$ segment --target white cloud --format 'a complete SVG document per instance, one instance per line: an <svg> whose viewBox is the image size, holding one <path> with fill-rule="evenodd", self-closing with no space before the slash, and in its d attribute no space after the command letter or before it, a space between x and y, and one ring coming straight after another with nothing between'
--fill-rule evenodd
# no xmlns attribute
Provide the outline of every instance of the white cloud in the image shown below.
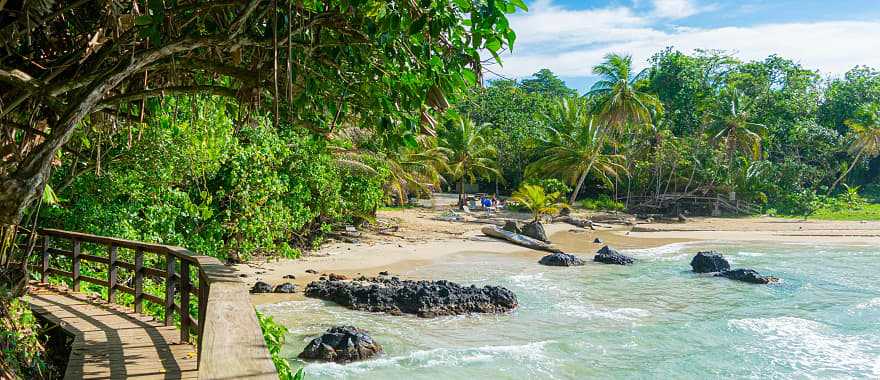
<svg viewBox="0 0 880 380"><path fill-rule="evenodd" d="M504 67L495 70L506 76L524 77L546 67L563 76L576 77L589 76L593 66L602 61L604 54L611 52L631 54L638 68L647 67L647 58L668 46L689 53L696 49L715 49L735 52L740 59L749 60L762 59L773 53L799 62L807 68L820 70L824 74L840 75L856 65L880 66L880 54L868 47L876 45L876 36L880 35L880 21L848 21L768 24L742 27L694 28L663 28L647 17L641 17L628 8L611 8L584 10L571 10L558 7L548 0L542 0L533 4L531 13L512 15L511 24L518 35L514 55L504 55Z"/></svg>
<svg viewBox="0 0 880 380"><path fill-rule="evenodd" d="M657 17L671 19L676 19L685 18L699 13L703 10L696 5L692 0L653 0L654 14Z"/></svg>

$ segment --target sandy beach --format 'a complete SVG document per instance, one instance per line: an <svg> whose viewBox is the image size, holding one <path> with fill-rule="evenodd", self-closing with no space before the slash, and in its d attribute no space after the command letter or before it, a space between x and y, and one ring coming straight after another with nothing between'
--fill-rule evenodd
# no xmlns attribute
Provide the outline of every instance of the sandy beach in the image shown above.
<svg viewBox="0 0 880 380"><path fill-rule="evenodd" d="M476 213L465 221L452 221L438 220L445 212L440 208L414 208L398 210L380 211L372 228L362 229L356 239L342 239L329 243L300 259L290 260L257 261L236 266L244 280L250 284L261 281L276 285L287 281L296 284L300 292L293 294L260 294L252 296L254 303L259 304L301 298L304 286L324 274L334 273L350 276L373 276L384 271L399 274L420 266L429 265L450 255L466 252L486 252L503 254L533 256L536 261L545 254L483 236L479 228L493 220L480 220L482 216ZM686 222L615 224L609 228L593 230L580 228L564 223L546 223L545 227L552 241L564 251L589 257L605 243L618 248L650 248L678 242L714 240L719 241L770 241L827 244L880 244L880 222L798 220L767 217L746 218L692 218ZM529 217L524 214L505 213L496 217L525 220ZM592 243L595 238L602 240L603 244ZM591 217L585 213L579 213L578 217ZM296 279L284 278L292 275Z"/></svg>

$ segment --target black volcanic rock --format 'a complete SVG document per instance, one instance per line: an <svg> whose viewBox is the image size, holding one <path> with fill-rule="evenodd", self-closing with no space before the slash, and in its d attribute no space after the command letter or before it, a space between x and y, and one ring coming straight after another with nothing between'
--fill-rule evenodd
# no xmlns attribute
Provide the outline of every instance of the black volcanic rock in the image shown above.
<svg viewBox="0 0 880 380"><path fill-rule="evenodd" d="M486 286L479 288L473 285L468 287L444 280L436 281L421 281L401 280L396 277L375 277L371 278L361 278L351 281L339 281L323 280L310 283L305 290L305 296L331 301L351 309L375 312L384 312L395 315L414 314L420 317L431 317L472 313L499 313L511 310L518 306L515 294L506 288L493 286Z"/></svg>
<svg viewBox="0 0 880 380"><path fill-rule="evenodd" d="M730 270L730 264L721 254L713 251L708 251L706 252L700 252L692 259L691 264L694 273L718 273Z"/></svg>
<svg viewBox="0 0 880 380"><path fill-rule="evenodd" d="M261 281L257 281L254 285L250 290L251 293L268 293L272 292L272 288L270 284Z"/></svg>
<svg viewBox="0 0 880 380"><path fill-rule="evenodd" d="M767 276L763 276L751 269L737 269L735 270L730 270L719 273L715 276L725 277L734 280L756 284L766 284L778 282L778 278Z"/></svg>
<svg viewBox="0 0 880 380"><path fill-rule="evenodd" d="M550 266L581 266L585 264L584 260L583 260L576 256L568 254L562 253L554 253L543 257L539 260L539 264Z"/></svg>
<svg viewBox="0 0 880 380"><path fill-rule="evenodd" d="M543 242L548 243L550 242L545 230L542 224L538 221L534 221L529 223L524 224L521 229L521 234Z"/></svg>
<svg viewBox="0 0 880 380"><path fill-rule="evenodd" d="M382 347L369 336L367 331L351 326L337 326L329 329L321 336L312 340L299 355L299 358L310 360L332 361L333 362L344 363L361 360L368 359L382 352Z"/></svg>
<svg viewBox="0 0 880 380"><path fill-rule="evenodd" d="M294 293L296 289L295 285L288 282L289 283L284 283L276 286L273 291L275 293Z"/></svg>
<svg viewBox="0 0 880 380"><path fill-rule="evenodd" d="M594 261L607 264L626 265L633 264L635 260L634 258L624 255L610 247L611 246L606 245L600 249L594 257Z"/></svg>

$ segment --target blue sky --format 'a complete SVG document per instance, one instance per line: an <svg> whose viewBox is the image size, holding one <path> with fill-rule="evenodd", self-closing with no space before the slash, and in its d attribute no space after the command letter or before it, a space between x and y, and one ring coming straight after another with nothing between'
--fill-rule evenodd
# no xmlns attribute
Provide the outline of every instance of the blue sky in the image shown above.
<svg viewBox="0 0 880 380"><path fill-rule="evenodd" d="M488 67L503 77L524 78L542 68L549 68L561 76L571 86L583 92L594 80L589 70L608 52L631 54L637 67L642 69L650 56L668 46L688 53L696 49L717 49L729 51L744 60L762 59L773 53L792 59L827 76L839 76L857 64L880 68L880 0L614 0L532 0L528 3L530 10L510 16L511 24L518 36L514 51L503 55L504 67Z"/></svg>

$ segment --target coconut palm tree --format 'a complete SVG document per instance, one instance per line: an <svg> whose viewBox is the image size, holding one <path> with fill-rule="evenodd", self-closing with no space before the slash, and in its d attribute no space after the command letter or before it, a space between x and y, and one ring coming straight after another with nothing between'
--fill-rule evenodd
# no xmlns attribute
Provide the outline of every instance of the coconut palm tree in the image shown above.
<svg viewBox="0 0 880 380"><path fill-rule="evenodd" d="M439 136L438 145L445 155L447 161L446 170L451 181L459 183L459 207L463 206L465 201L464 188L466 178L474 182L477 178L500 177L496 162L497 152L493 145L488 143L484 136L489 133L490 124L475 125L470 119L462 117L451 122Z"/></svg>
<svg viewBox="0 0 880 380"><path fill-rule="evenodd" d="M663 106L659 99L653 95L636 89L636 83L645 77L647 70L643 70L633 76L632 60L631 56L611 53L605 56L605 61L593 68L593 73L601 78L593 85L587 95L596 99L594 112L602 123L620 132L628 125L644 125L651 122L651 109L662 113Z"/></svg>
<svg viewBox="0 0 880 380"><path fill-rule="evenodd" d="M518 203L532 212L533 222L538 222L542 215L551 215L559 212L560 207L566 206L559 201L561 195L559 192L547 193L543 187L539 185L533 185L525 184L512 194L511 201Z"/></svg>
<svg viewBox="0 0 880 380"><path fill-rule="evenodd" d="M729 103L726 107L721 107L720 112L710 114L710 123L709 128L715 141L724 141L727 147L728 165L731 165L734 155L738 150L754 160L760 159L761 153L761 137L759 132L766 127L762 124L750 122L751 114L751 104L745 96L735 88L727 92Z"/></svg>
<svg viewBox="0 0 880 380"><path fill-rule="evenodd" d="M848 149L849 153L855 155L852 162L847 168L834 182L825 195L830 195L842 180L849 174L856 164L866 157L870 158L877 157L880 153L880 103L870 103L860 107L857 116L857 120L848 120L844 123L850 128L849 134L852 141Z"/></svg>
<svg viewBox="0 0 880 380"><path fill-rule="evenodd" d="M548 121L550 134L542 143L544 156L528 166L526 172L526 176L555 176L563 178L575 187L568 202L573 205L587 177L592 174L609 184L611 178L617 178L620 172L627 171L621 164L625 159L623 155L605 153L608 131L594 122L594 118L585 111L583 99L564 99L552 106L545 117Z"/></svg>

